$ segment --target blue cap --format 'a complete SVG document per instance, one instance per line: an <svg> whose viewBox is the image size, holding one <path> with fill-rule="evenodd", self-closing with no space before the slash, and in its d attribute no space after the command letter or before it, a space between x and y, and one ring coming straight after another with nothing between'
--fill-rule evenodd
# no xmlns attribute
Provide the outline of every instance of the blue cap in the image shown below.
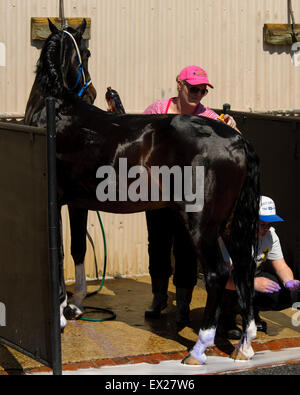
<svg viewBox="0 0 300 395"><path fill-rule="evenodd" d="M265 196L261 196L260 205L259 215L259 219L264 222L270 223L273 222L284 222L284 220L276 214L276 210L274 201L270 198Z"/></svg>

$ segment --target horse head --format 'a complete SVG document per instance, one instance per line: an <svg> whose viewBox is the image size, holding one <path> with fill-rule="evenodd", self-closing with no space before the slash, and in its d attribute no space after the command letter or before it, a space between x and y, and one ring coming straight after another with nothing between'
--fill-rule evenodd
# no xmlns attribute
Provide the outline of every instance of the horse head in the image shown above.
<svg viewBox="0 0 300 395"><path fill-rule="evenodd" d="M51 34L47 39L43 48L41 54L37 67L37 79L40 85L41 89L45 94L60 98L67 92L71 92L92 104L96 97L96 91L92 84L88 68L88 60L90 53L82 36L86 27L86 20L83 20L82 24L76 29L69 27L63 30L59 30L49 19L49 26Z"/></svg>
<svg viewBox="0 0 300 395"><path fill-rule="evenodd" d="M32 124L34 115L42 109L45 105L45 97L52 96L58 99L63 99L67 93L78 96L88 103L93 104L97 94L92 82L88 69L88 60L90 56L90 52L87 47L86 43L82 37L86 27L86 20L84 19L80 26L76 29L69 27L61 31L49 20L50 35L46 40L42 49L40 57L37 63L36 77L26 106L24 124Z"/></svg>

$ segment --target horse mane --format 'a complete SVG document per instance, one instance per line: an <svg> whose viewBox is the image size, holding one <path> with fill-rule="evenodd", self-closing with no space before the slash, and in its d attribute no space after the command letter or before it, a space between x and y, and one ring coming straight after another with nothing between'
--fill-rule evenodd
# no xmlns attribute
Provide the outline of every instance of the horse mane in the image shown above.
<svg viewBox="0 0 300 395"><path fill-rule="evenodd" d="M36 74L36 79L42 92L42 93L56 97L61 98L64 94L66 89L65 88L63 82L62 74L60 68L61 32L55 34L51 34L46 40L44 45L39 59L37 63Z"/></svg>

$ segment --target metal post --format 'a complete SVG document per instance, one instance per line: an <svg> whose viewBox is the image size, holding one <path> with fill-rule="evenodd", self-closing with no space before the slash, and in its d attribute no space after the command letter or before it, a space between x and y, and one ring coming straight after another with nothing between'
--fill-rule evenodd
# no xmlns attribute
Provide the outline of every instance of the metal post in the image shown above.
<svg viewBox="0 0 300 395"><path fill-rule="evenodd" d="M57 204L56 173L56 136L55 113L55 99L51 97L46 98L47 118L47 143L48 165L48 206L49 238L50 260L50 273L52 304L51 318L52 328L52 337L51 341L52 345L52 364L53 374L58 375L62 374L61 342L60 323L59 294L59 272L58 249L58 227Z"/></svg>
<svg viewBox="0 0 300 395"><path fill-rule="evenodd" d="M59 17L61 21L61 28L64 29L68 27L68 21L65 17L64 8L64 0L59 0Z"/></svg>
<svg viewBox="0 0 300 395"><path fill-rule="evenodd" d="M289 12L288 18L291 19L290 23L291 21L292 37L292 41L293 43L297 42L297 40L295 30L295 20L293 8L292 4L292 0L288 0L288 14Z"/></svg>

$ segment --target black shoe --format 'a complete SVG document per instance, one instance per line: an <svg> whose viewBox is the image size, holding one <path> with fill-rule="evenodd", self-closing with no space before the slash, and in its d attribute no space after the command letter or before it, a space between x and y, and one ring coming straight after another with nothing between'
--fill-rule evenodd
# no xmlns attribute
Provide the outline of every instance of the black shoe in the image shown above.
<svg viewBox="0 0 300 395"><path fill-rule="evenodd" d="M162 310L163 310L167 307L168 295L168 288L169 278L167 277L158 278L154 277L151 277L152 287L153 298L151 306L145 311L145 318L160 318Z"/></svg>
<svg viewBox="0 0 300 395"><path fill-rule="evenodd" d="M217 331L218 335L224 338L232 340L240 340L242 336L242 332L241 329L236 326L230 329L223 329L225 328L219 329Z"/></svg>
<svg viewBox="0 0 300 395"><path fill-rule="evenodd" d="M237 327L227 330L227 339L238 340L240 340L242 336L242 332L241 329L236 326Z"/></svg>
<svg viewBox="0 0 300 395"><path fill-rule="evenodd" d="M242 332L240 328L236 325L235 319L235 315L230 313L222 313L219 319L219 322L217 328L217 334L222 337L227 339L236 340L240 340L242 336Z"/></svg>
<svg viewBox="0 0 300 395"><path fill-rule="evenodd" d="M188 316L185 316L177 317L176 323L177 327L177 331L181 331L184 328L190 325L191 323L189 318L189 314Z"/></svg>
<svg viewBox="0 0 300 395"><path fill-rule="evenodd" d="M261 319L258 313L256 313L255 316L255 323L257 328L257 332L258 331L262 332L267 333L267 323Z"/></svg>
<svg viewBox="0 0 300 395"><path fill-rule="evenodd" d="M161 313L167 306L167 295L155 294L151 305L145 312L145 318L151 318L149 319L155 318L153 319L159 318L161 317Z"/></svg>

